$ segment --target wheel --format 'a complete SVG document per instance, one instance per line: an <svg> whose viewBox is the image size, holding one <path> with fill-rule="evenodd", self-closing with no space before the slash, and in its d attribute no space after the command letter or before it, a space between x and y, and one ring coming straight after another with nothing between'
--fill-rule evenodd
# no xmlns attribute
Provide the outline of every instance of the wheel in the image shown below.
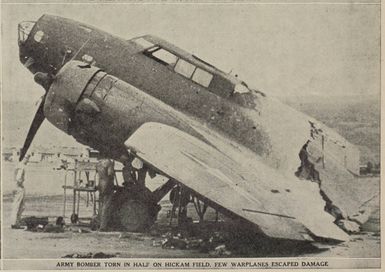
<svg viewBox="0 0 385 272"><path fill-rule="evenodd" d="M90 224L91 230L95 231L99 229L100 225L99 219L97 215L93 216L90 222Z"/></svg>
<svg viewBox="0 0 385 272"><path fill-rule="evenodd" d="M145 203L138 200L132 199L128 199L122 202L120 206L117 210L114 216L115 218L114 222L118 222L122 229L133 232L138 231L143 231L149 228L154 222L156 217L152 211L151 213L151 208Z"/></svg>

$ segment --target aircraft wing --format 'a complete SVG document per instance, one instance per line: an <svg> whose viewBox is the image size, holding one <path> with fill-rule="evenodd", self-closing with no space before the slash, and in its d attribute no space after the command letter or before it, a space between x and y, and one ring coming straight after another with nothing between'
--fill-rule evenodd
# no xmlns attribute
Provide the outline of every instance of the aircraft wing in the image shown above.
<svg viewBox="0 0 385 272"><path fill-rule="evenodd" d="M181 183L199 195L205 198L230 214L235 215L248 221L257 226L258 230L271 237L286 239L303 240L311 240L319 238L343 241L349 236L333 223L334 218L323 210L325 204L320 195L318 184L295 179L289 180L259 160L255 160L256 169L246 168L241 161L237 161L222 151L184 132L172 127L157 123L145 123L125 143L127 148L134 151L138 157L162 173ZM264 171L263 175L258 176L258 171Z"/></svg>

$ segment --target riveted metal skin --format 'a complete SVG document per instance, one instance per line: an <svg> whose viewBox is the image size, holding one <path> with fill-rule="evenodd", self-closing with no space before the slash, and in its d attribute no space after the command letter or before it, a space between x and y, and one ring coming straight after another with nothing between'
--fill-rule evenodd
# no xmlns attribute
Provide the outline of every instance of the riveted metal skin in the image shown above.
<svg viewBox="0 0 385 272"><path fill-rule="evenodd" d="M44 114L49 121L58 128L70 134L70 125L74 113L75 107L85 88L93 76L97 73L101 71L99 68L88 65L78 61L73 61L66 64L55 77L48 92L44 106Z"/></svg>
<svg viewBox="0 0 385 272"><path fill-rule="evenodd" d="M163 40L153 36L142 36L148 42L165 49L182 59L212 74L213 78L209 86L205 87L192 80L177 73L172 65L166 65L148 56L146 49L138 45L134 39L126 40L97 29L75 21L51 15L43 15L35 24L26 41L20 44L20 61L33 73L40 71L56 77L49 91L44 109L48 120L83 144L96 148L107 156L116 159L127 153L123 143L141 125L146 122L158 122L175 127L196 137L215 147L231 145L240 152L258 158L270 167L281 173L295 178L295 172L301 163L298 154L305 143L310 140L309 155L320 175L324 191L338 205L345 206L347 210L356 210L352 202L338 197L344 194L344 188L352 184L354 177L350 172L357 173L359 158L357 148L349 143L339 135L307 115L299 112L263 93L255 91L241 94L233 92L235 86L244 82L231 75L227 74ZM76 61L86 60L90 63L81 68ZM236 152L231 155L237 156Z"/></svg>

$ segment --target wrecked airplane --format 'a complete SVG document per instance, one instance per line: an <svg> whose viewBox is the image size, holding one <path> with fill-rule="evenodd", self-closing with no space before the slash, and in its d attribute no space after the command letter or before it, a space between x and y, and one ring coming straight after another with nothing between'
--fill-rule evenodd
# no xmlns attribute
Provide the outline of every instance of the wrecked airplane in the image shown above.
<svg viewBox="0 0 385 272"><path fill-rule="evenodd" d="M168 177L169 181L156 191L127 189L116 208L125 219L121 222L131 229L130 222L135 221L135 228L140 229L154 222L154 207L175 184L180 185L205 204L230 217L251 225L258 232L269 237L310 241L345 241L349 235L338 226L338 220L354 220L362 203L369 198L353 191L359 170L359 150L332 130L308 116L251 87L237 77L226 73L195 56L157 37L148 35L128 40L122 39L90 26L64 18L44 14L37 22L23 22L19 24L19 40L20 60L34 75L35 81L45 88L46 93L33 121L21 153L22 160L44 118L81 143L100 151L103 156L130 165L134 158L140 159L148 170ZM141 210L138 220L135 212Z"/></svg>

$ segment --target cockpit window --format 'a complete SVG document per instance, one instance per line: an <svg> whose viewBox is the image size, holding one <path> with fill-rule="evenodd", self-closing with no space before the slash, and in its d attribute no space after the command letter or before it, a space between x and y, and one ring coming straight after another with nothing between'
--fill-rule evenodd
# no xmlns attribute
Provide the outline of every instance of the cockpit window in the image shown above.
<svg viewBox="0 0 385 272"><path fill-rule="evenodd" d="M188 78L190 78L192 75L196 67L188 62L182 59L179 59L175 67L175 71L180 74Z"/></svg>
<svg viewBox="0 0 385 272"><path fill-rule="evenodd" d="M151 48L143 53L148 56L165 65L167 65L174 66L178 58L177 56L173 54L166 50L159 47L154 47L156 48Z"/></svg>
<svg viewBox="0 0 385 272"><path fill-rule="evenodd" d="M35 22L29 21L23 21L25 22L21 22L18 26L18 41L22 43L26 41L31 31L35 24Z"/></svg>
<svg viewBox="0 0 385 272"><path fill-rule="evenodd" d="M173 54L163 49L158 49L160 50L155 51L152 55L156 58L170 65L174 65L176 63L177 59L177 57Z"/></svg>
<svg viewBox="0 0 385 272"><path fill-rule="evenodd" d="M198 67L168 51L158 45L154 45L150 43L148 48L142 52L143 54L153 59L162 64L167 65L170 67L174 67L174 71L179 74L205 87L209 86L213 78L212 74ZM135 42L139 40L143 40L148 42L142 38L134 39Z"/></svg>
<svg viewBox="0 0 385 272"><path fill-rule="evenodd" d="M143 38L139 38L132 40L137 44L145 49L147 49L154 46L154 44L148 41Z"/></svg>
<svg viewBox="0 0 385 272"><path fill-rule="evenodd" d="M192 80L205 87L207 87L209 86L211 81L213 77L213 75L199 68L197 68L194 73L192 79Z"/></svg>
<svg viewBox="0 0 385 272"><path fill-rule="evenodd" d="M44 32L40 30L35 33L34 38L35 41L40 43L42 40L44 36Z"/></svg>

